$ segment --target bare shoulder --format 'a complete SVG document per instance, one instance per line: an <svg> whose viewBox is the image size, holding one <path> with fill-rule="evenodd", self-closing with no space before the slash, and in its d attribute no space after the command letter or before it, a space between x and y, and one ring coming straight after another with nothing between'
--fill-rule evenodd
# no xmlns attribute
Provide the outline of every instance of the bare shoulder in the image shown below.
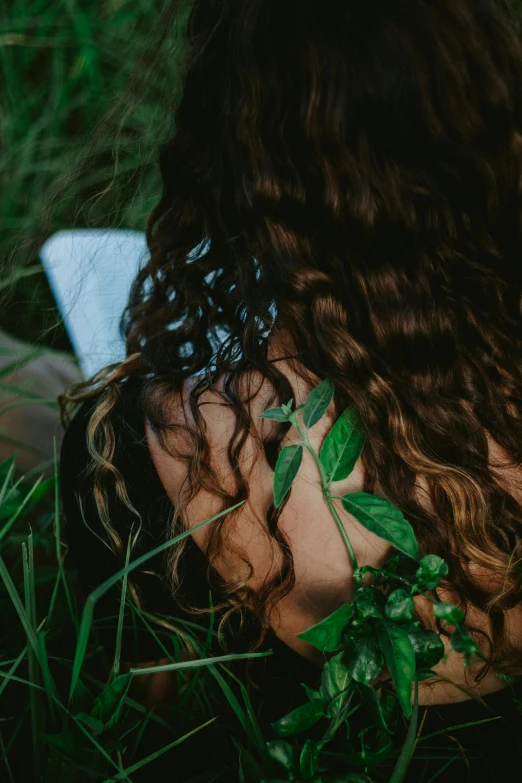
<svg viewBox="0 0 522 783"><path fill-rule="evenodd" d="M198 398L196 412L190 398L191 392L198 379L192 378L186 381L181 393L172 395L167 402L169 425L165 438L165 450L147 421L146 433L151 456L161 481L174 506L179 508L183 493L187 488L192 467L198 469L198 462L206 463L200 475L203 480L208 474L208 467L213 471L213 491L202 481L197 493L190 491L191 498L183 513L185 525L190 528L223 509L223 497L236 495L238 472L229 459L229 447L234 438L237 425L237 413L222 395L223 380L213 389L205 390ZM247 414L248 430L240 454L240 472L249 485L249 498L242 515L263 519L271 502L271 489L272 473L263 453L262 440L267 434L273 423L257 418L270 399L270 390L259 373L248 380L243 410ZM200 430L204 432L207 448L206 454L202 454L199 448L197 434ZM205 537L203 533L193 538L204 549ZM243 531L249 527L242 524Z"/></svg>

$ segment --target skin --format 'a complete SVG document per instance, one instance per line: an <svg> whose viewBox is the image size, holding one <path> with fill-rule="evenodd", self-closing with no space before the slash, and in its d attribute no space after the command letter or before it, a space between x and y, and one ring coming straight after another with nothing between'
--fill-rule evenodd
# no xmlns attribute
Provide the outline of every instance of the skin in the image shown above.
<svg viewBox="0 0 522 783"><path fill-rule="evenodd" d="M295 635L321 620L352 597L354 589L351 565L338 531L324 500L316 466L306 450L301 467L279 522L293 552L296 581L294 588L277 606L270 619L272 629L281 640L299 654L320 666L324 663L324 655ZM244 452L243 469L249 478L250 497L233 520L231 531L235 547L243 551L253 567L253 575L246 581L253 590L259 589L266 579L277 573L279 562L277 552L266 532L265 515L273 499L272 488L273 473L253 437L249 437ZM451 649L444 638L447 656L435 669L446 681L427 681L419 686L419 704L424 705L456 702L486 695L507 686L495 676L494 670L477 683L474 679L475 668L464 669L461 655ZM200 408L206 425L213 465L225 487L234 487L225 449L234 425L234 416L214 392L207 392L201 397ZM338 511L353 546L359 565L382 566L393 552L388 544L364 528L338 504ZM152 459L170 500L175 504L186 476L185 466L163 451L147 424L147 437ZM185 514L185 524L190 528L221 510L220 500L202 489L190 503ZM296 405L303 403L310 390L321 379L312 379L310 386L300 380L287 362L279 361L278 366L292 385ZM266 406L269 397L267 385L263 385L250 405L252 420L263 438L273 423L255 418ZM243 563L224 554L213 564L223 579L248 576ZM346 481L332 483L332 493L340 495L363 490L363 471L360 461ZM508 635L522 649L522 610L516 609L506 613ZM311 442L317 452L334 422L333 412L329 412L310 432ZM429 602L421 597L415 597L416 611L427 626L436 630ZM172 399L169 413L173 421L183 422L187 409L184 399ZM485 613L472 609L468 613L468 624L487 630L489 622ZM195 543L205 552L209 531L205 528L193 534ZM299 435L292 427L283 441L283 446L299 442ZM167 681L154 684L156 697L163 699ZM516 474L503 477L511 483L522 480L518 468ZM492 574L477 571L477 580L497 578ZM453 601L452 592L440 593L441 600ZM172 446L180 447L179 434L173 436ZM252 378L254 389L259 385L259 378ZM278 346L272 345L274 356Z"/></svg>

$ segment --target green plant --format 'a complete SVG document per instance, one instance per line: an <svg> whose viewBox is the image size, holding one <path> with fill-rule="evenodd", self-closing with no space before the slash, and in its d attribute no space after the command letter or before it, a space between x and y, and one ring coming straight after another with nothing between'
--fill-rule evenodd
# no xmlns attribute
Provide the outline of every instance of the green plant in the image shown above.
<svg viewBox="0 0 522 783"><path fill-rule="evenodd" d="M73 569L63 567L65 550L60 523L58 488L55 479L28 481L16 475L13 459L0 465L0 779L15 783L31 780L58 783L125 780L137 783L140 773L169 753L169 768L179 763L176 754L188 748L182 783L313 781L317 783L365 783L370 780L400 783L423 746L417 723L416 683L430 676L443 651L439 635L423 629L413 616L413 598L416 593L428 596L440 621L453 627L452 642L466 657L478 654L477 647L461 625L459 609L431 595L448 571L443 561L432 554L421 558L409 523L388 501L359 493L338 499L330 493L331 482L349 474L362 450L364 438L355 411L350 408L333 427L315 458L325 496L353 564L356 589L352 600L300 636L325 654L326 661L315 688L308 688L302 705L272 725L276 737L267 739L254 711L247 682L230 668L238 660L270 653L215 654L214 614L207 625L171 617L156 617L140 611L129 596L127 576L156 552L126 564L89 596L81 613L77 604ZM313 452L307 433L325 413L333 398L333 386L327 380L311 393L304 406L292 410L292 403L265 413L265 417L292 422L301 433L301 443L281 452L274 476L275 497L280 505L298 472L304 448ZM358 564L336 508L339 502L356 514L361 522L384 537L398 550L381 570ZM162 714L147 709L133 697L129 687L134 676L169 671L176 673L179 685L176 701ZM168 664L122 672L120 657L123 628L139 626L151 635ZM116 616L96 617L93 609L107 589L120 589L120 607ZM199 731L203 747L226 745L227 755L198 754ZM115 650L108 656L97 634L110 631ZM453 763L455 751L437 751L437 765ZM196 656L187 661L181 639L188 640ZM209 765L201 773L192 769L198 756ZM377 680L387 664L392 682ZM180 537L161 545L165 549L176 544ZM400 730L409 719L407 731Z"/></svg>
<svg viewBox="0 0 522 783"><path fill-rule="evenodd" d="M400 511L386 499L362 492L337 496L331 493L332 482L345 479L352 472L364 446L364 433L354 407L343 412L327 435L318 455L311 445L308 432L325 414L333 399L335 386L327 378L310 393L305 403L293 409L293 401L263 413L260 417L293 424L302 442L281 449L274 473L274 503L280 507L298 473L304 450L309 452L316 464L325 500L348 552L355 584L354 598L316 625L301 633L299 637L327 655L319 690L308 693L308 701L273 725L274 732L281 738L269 744L269 752L287 774L287 780L353 781L366 780L365 774L397 754L392 738L400 709L411 727L389 782L398 783L404 779L415 741L418 707L417 682L438 676L432 669L444 656L444 647L439 634L425 629L415 617L414 595L420 595L432 602L434 615L447 626L452 626L451 643L453 649L463 654L466 667L473 656L481 655L476 643L462 625L464 613L450 602L442 602L432 595L448 572L448 564L434 553L421 556L412 527ZM360 565L335 505L335 499L367 529L387 541L397 551L382 568ZM350 732L350 716L361 708L366 714L367 722L358 733L361 748L357 750L349 739L346 743L345 755L346 763L359 768L365 773L331 778L323 757L326 747L340 731ZM305 732L321 720L326 724L320 739L307 738L299 750L284 739ZM386 666L394 689L381 680ZM374 735L372 741L367 740L371 730Z"/></svg>

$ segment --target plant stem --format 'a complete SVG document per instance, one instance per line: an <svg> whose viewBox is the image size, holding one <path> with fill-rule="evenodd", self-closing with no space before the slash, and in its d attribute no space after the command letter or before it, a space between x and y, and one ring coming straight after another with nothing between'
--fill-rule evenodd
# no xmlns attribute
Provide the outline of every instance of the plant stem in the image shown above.
<svg viewBox="0 0 522 783"><path fill-rule="evenodd" d="M297 418L297 411L294 411L291 420L302 439L304 446L312 456L320 474L322 488L325 500L332 516L338 528L349 556L352 568L354 572L358 569L358 562L352 545L344 526L334 505L330 490L330 483L323 466L318 455L313 448L308 438L308 434L300 425Z"/></svg>
<svg viewBox="0 0 522 783"><path fill-rule="evenodd" d="M332 515L337 525L342 538L349 555L350 560L354 573L358 568L358 564L354 550L347 533L334 505L332 500L325 491L325 499Z"/></svg>

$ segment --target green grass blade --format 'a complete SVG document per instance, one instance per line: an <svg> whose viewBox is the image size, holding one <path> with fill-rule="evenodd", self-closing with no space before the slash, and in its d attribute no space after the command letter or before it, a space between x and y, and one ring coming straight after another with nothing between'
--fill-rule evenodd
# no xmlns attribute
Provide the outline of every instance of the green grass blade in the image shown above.
<svg viewBox="0 0 522 783"><path fill-rule="evenodd" d="M0 670L0 678L9 681L11 681L26 685L32 688L42 691L42 693L45 693L45 690L42 686L38 685L30 680L20 677L16 675L12 675L8 672L4 672Z"/></svg>
<svg viewBox="0 0 522 783"><path fill-rule="evenodd" d="M432 783L442 775L454 761L462 758L462 756L459 752L446 762L434 775L430 777L427 783Z"/></svg>
<svg viewBox="0 0 522 783"><path fill-rule="evenodd" d="M52 399L34 399L20 400L9 404L0 409L0 417L11 411L17 409L21 407L25 407L29 405L42 405L54 407L57 405L56 400Z"/></svg>
<svg viewBox="0 0 522 783"><path fill-rule="evenodd" d="M46 400L39 394L35 392L29 391L26 387L30 385L30 380L26 380L21 384L10 384L0 381L0 390L23 397L36 403L45 402L50 405L57 406L58 404L56 398L50 398Z"/></svg>
<svg viewBox="0 0 522 783"><path fill-rule="evenodd" d="M113 671L114 675L118 675L120 668L121 650L121 646L126 600L128 577L128 570L122 578L122 590L120 600L116 638ZM129 563L132 539L132 530L128 540L126 556L125 567L128 567Z"/></svg>
<svg viewBox="0 0 522 783"><path fill-rule="evenodd" d="M129 773L121 770L117 763L113 760L109 754L97 740L77 718L69 713L70 716L77 726L98 751L103 758L113 767L117 770L118 774L109 779L112 780L123 780L128 782L126 783L132 783L132 780L128 776Z"/></svg>
<svg viewBox="0 0 522 783"><path fill-rule="evenodd" d="M272 655L271 651L266 652L237 654L230 654L202 659L176 662L163 665L139 668L131 668L130 673L134 675L147 674L153 674L171 671L201 668L219 663L223 663L240 660L266 657Z"/></svg>
<svg viewBox="0 0 522 783"><path fill-rule="evenodd" d="M0 509L7 494L14 474L15 468L15 463L13 458L10 464L0 491ZM3 466L9 463L2 463L2 467Z"/></svg>
<svg viewBox="0 0 522 783"><path fill-rule="evenodd" d="M33 468L27 475L37 472L40 472L49 466L53 462L45 459L47 453L43 450L30 444L9 436L5 434L5 428L0 428L0 441L11 446L19 451L22 450L26 451L40 459L40 463L37 467L37 469Z"/></svg>
<svg viewBox="0 0 522 783"><path fill-rule="evenodd" d="M152 626L148 621L146 617L150 617L152 621L157 621L158 619L139 609L134 605L132 601L127 602L132 611L142 622L160 650L167 659L174 663L176 662L176 657L170 652ZM183 692L182 697L178 694L177 704L181 707L183 702L196 690L200 679L201 671L195 670L195 674L191 679L188 688ZM178 648L177 639L180 634L180 632L176 625L169 623L169 628L171 635L171 641L177 649ZM183 634L191 645L201 655L197 642L191 635ZM196 697L199 703L201 694L197 693ZM182 657L179 653L178 659ZM189 702L192 707L193 702Z"/></svg>
<svg viewBox="0 0 522 783"><path fill-rule="evenodd" d="M103 758L113 767L116 769L119 774L118 780L122 779L129 783L133 783L125 771L122 773L120 768L117 764L105 750L76 717L72 715L58 697L54 698L56 706L60 708L68 717L72 719L77 726L98 751ZM0 678L8 679L28 686L32 690L40 691L45 694L45 689L33 682L29 680L5 673L0 671ZM113 777L109 780L117 779Z"/></svg>
<svg viewBox="0 0 522 783"><path fill-rule="evenodd" d="M419 744L431 738L445 734L448 732L479 725L491 722L502 718L503 717L498 715L492 717L471 722L449 726L445 728L431 733L421 737L419 741Z"/></svg>
<svg viewBox="0 0 522 783"><path fill-rule="evenodd" d="M41 657L41 668L44 687L47 695L52 720L54 721L55 717L55 701L58 696L58 692L53 678L50 669L45 638L45 633L39 633L38 638L40 643Z"/></svg>
<svg viewBox="0 0 522 783"><path fill-rule="evenodd" d="M28 593L26 593L26 610L32 626L36 633L37 624L36 613L36 600L34 574L34 548L33 535L31 531L28 536L27 543L27 573Z"/></svg>
<svg viewBox="0 0 522 783"><path fill-rule="evenodd" d="M118 780L125 779L121 776L131 774L183 742L184 741L214 722L218 718L213 718L205 723L187 733L161 749L151 754L144 759L127 768L122 772L120 774L106 780L104 783L111 783Z"/></svg>
<svg viewBox="0 0 522 783"><path fill-rule="evenodd" d="M78 614L69 587L68 579L63 566L61 546L61 532L60 509L59 486L59 472L56 439L54 439L53 446L54 471L55 485L54 512L54 524L55 546L56 560L61 583L62 583L71 619L77 635L78 633ZM56 588L52 595L48 613L50 619L54 611L55 602L57 597L58 582Z"/></svg>
<svg viewBox="0 0 522 783"><path fill-rule="evenodd" d="M199 702L202 697L205 701L208 707L210 706L207 698L206 688L198 688L202 676L206 673L202 670L196 670L187 687L179 700L180 706L183 703L190 705L190 700L193 695L197 697ZM197 641L193 638L192 643L195 650L197 650L199 657L207 657L210 650L214 633L215 618L215 614L211 611L209 615L209 622L204 645L203 650L200 649ZM212 594L209 590L209 609L213 608Z"/></svg>
<svg viewBox="0 0 522 783"><path fill-rule="evenodd" d="M128 605L143 623L159 648L162 650L163 654L173 662L175 661L167 647L163 643L161 639L147 619L147 613L140 610L132 601L128 601ZM156 618L152 617L153 621Z"/></svg>
<svg viewBox="0 0 522 783"><path fill-rule="evenodd" d="M8 751L6 748L1 730L0 731L0 759L3 760L6 770L7 776L8 774L9 783L15 783L15 782L9 762L8 757Z"/></svg>
<svg viewBox="0 0 522 783"><path fill-rule="evenodd" d="M25 705L21 712L21 714L12 732L8 742L6 745L5 750L6 756L8 755L15 744L19 734L22 730L24 726L24 723L29 707Z"/></svg>
<svg viewBox="0 0 522 783"><path fill-rule="evenodd" d="M33 495L36 491L43 480L43 474L35 483L22 502L16 511L0 530L0 542L3 540L12 527L31 500Z"/></svg>
<svg viewBox="0 0 522 783"><path fill-rule="evenodd" d="M43 352L40 348L36 348L30 351L23 356L19 356L11 362L0 368L0 378L5 377L14 372L18 371L31 362L40 356ZM2 289L2 285L0 282L0 290Z"/></svg>
<svg viewBox="0 0 522 783"><path fill-rule="evenodd" d="M14 674L18 667L26 656L28 649L26 645L21 652L12 665L8 672L0 672L0 673L4 678L3 682L0 683L0 699L2 695L9 682L9 680Z"/></svg>
<svg viewBox="0 0 522 783"><path fill-rule="evenodd" d="M134 746L133 752L133 756L135 756L142 740L146 730L149 725L150 719L153 714L152 710L149 710L143 720L141 720L140 724L135 741Z"/></svg>
<svg viewBox="0 0 522 783"><path fill-rule="evenodd" d="M36 659L40 662L40 646L35 632L31 625L15 586L9 574L8 570L2 557L0 555L0 575L5 585L14 608L19 617L27 637L28 643L35 655Z"/></svg>
<svg viewBox="0 0 522 783"><path fill-rule="evenodd" d="M227 674L239 685L245 706L246 712L250 722L250 729L247 734L261 757L265 756L267 753L266 742L264 737L258 720L254 710L247 690L243 682L231 672L227 670Z"/></svg>
<svg viewBox="0 0 522 783"><path fill-rule="evenodd" d="M150 719L166 730L172 731L172 726L154 712L152 712L142 704L127 695L124 700L125 705L131 708L144 716L150 715ZM87 673L83 673L83 679L101 690L106 687L106 683ZM67 660L66 665L70 663Z"/></svg>
<svg viewBox="0 0 522 783"><path fill-rule="evenodd" d="M23 542L22 547L22 554L25 606L27 618L36 637L36 614L34 588L34 555L32 533L28 537L28 546ZM44 711L40 692L32 688L29 693L32 739L33 764L35 780L39 780L41 776L42 754L42 746L40 737L42 732L42 718ZM38 685L40 672L35 650L29 647L28 652L28 676L30 681Z"/></svg>
<svg viewBox="0 0 522 783"><path fill-rule="evenodd" d="M415 692L412 712L406 738L389 781L389 783L402 783L406 775L411 759L412 754L416 741L416 737L418 717L418 683L416 680L415 685Z"/></svg>
<svg viewBox="0 0 522 783"><path fill-rule="evenodd" d="M247 737L248 735L248 720L246 714L232 690L222 675L218 670L216 666L212 665L207 667L218 683L229 704L236 716Z"/></svg>

